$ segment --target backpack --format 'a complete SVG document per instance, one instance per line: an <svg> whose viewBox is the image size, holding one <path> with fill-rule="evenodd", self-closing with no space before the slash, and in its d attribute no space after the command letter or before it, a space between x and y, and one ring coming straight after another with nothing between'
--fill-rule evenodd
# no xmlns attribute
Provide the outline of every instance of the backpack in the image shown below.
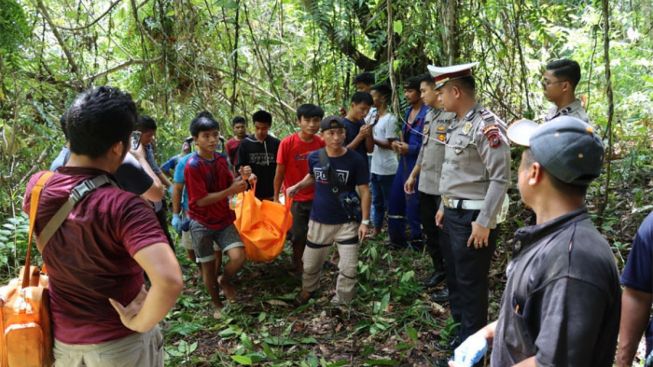
<svg viewBox="0 0 653 367"><path fill-rule="evenodd" d="M31 266L31 248L36 216L41 192L46 183L54 172L45 172L33 187L30 202L28 241L25 266L20 269L18 277L13 279L6 285L0 288L0 367L50 367L53 363L53 340L51 320L49 307L48 278L45 269L45 265L40 269L36 266ZM67 201L55 214L41 232L36 240L38 249L42 253L48 241L59 228L78 201L97 188L109 183L115 185L106 175L101 175L91 179L87 179L73 189Z"/></svg>

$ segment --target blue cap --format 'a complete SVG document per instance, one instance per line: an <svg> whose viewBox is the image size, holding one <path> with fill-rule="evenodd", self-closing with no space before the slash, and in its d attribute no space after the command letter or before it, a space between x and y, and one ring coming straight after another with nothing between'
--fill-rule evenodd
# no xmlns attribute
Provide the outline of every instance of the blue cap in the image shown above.
<svg viewBox="0 0 653 367"><path fill-rule="evenodd" d="M604 156L604 147L602 141L594 132L593 127L577 118L569 116L561 116L539 126L531 120L520 120L512 124L507 131L508 138L516 144L529 147L535 160L543 166L547 172L565 183L578 186L587 186L600 175Z"/></svg>

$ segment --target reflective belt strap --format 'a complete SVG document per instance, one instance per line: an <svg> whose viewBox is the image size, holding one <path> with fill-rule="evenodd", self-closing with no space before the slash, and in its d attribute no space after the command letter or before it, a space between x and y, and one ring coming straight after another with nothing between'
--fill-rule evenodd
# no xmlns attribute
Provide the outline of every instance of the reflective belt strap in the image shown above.
<svg viewBox="0 0 653 367"><path fill-rule="evenodd" d="M442 200L443 204L446 208L455 209L475 210L479 210L483 209L484 204L484 200L473 200L453 199L446 196L442 196Z"/></svg>

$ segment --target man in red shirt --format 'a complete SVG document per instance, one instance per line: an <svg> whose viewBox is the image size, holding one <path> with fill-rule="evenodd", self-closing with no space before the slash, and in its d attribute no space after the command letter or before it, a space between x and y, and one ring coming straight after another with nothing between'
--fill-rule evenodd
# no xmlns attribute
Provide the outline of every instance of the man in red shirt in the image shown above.
<svg viewBox="0 0 653 367"><path fill-rule="evenodd" d="M163 338L157 325L174 305L183 285L180 268L150 205L141 198L114 185L106 185L96 189L80 200L66 219L48 242L42 254L49 276L50 304L55 341L54 346L55 366L163 366ZM39 234L68 198L73 188L90 178L102 175L112 178L129 150L129 138L137 118L136 107L129 94L110 87L100 87L86 91L78 96L64 116L70 143L71 155L65 167L59 168L46 184L42 192L35 224L35 233ZM29 214L32 188L43 173L38 173L31 178L27 186L22 210ZM143 271L147 274L151 284L150 290L145 290Z"/></svg>
<svg viewBox="0 0 653 367"><path fill-rule="evenodd" d="M308 173L308 154L325 146L324 141L317 135L324 112L321 107L311 104L303 104L297 110L298 123L300 131L285 138L281 141L277 155L277 163L274 181L274 201L279 202L279 195L282 185L287 188L292 186L301 181ZM293 199L291 210L293 217L293 225L291 229L293 249L293 266L295 272L299 273L303 270L302 257L306 242L309 219L315 187L312 185L297 193Z"/></svg>
<svg viewBox="0 0 653 367"><path fill-rule="evenodd" d="M238 149L242 140L247 136L247 123L245 118L241 116L237 116L232 119L232 126L234 137L228 140L226 144L226 149L229 161L234 168L237 163L237 157Z"/></svg>
<svg viewBox="0 0 653 367"><path fill-rule="evenodd" d="M213 316L219 318L222 304L219 298L218 282L226 298L235 299L236 293L231 281L242 267L245 260L244 246L234 225L235 213L228 205L228 197L247 190L247 182L238 177L235 181L228 166L227 157L215 152L219 139L219 126L210 113L202 112L191 122L190 131L198 149L189 159L184 170L184 174L189 202L188 216L191 220L190 231L196 260L200 265L203 280L216 309ZM216 281L216 270L221 268L221 256L220 251L229 257L229 261L225 266L223 275ZM250 172L244 172L244 176L255 178Z"/></svg>

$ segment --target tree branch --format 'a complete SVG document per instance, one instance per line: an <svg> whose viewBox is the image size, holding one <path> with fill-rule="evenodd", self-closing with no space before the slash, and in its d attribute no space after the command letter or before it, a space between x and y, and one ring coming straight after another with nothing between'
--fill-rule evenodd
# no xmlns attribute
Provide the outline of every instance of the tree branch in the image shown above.
<svg viewBox="0 0 653 367"><path fill-rule="evenodd" d="M352 42L345 37L341 37L335 29L333 25L326 21L321 16L316 0L303 0L304 5L319 26L329 39L334 46L339 48L341 52L350 57L357 66L365 70L374 70L379 64L379 60L372 59L360 52Z"/></svg>
<svg viewBox="0 0 653 367"><path fill-rule="evenodd" d="M76 74L79 79L80 70L68 48L64 42L57 28L52 21L49 14L47 9L44 4L42 0L37 0L37 7L42 14L45 19L63 51L66 57L71 68L71 71Z"/></svg>
<svg viewBox="0 0 653 367"><path fill-rule="evenodd" d="M87 82L92 81L98 78L103 77L109 74L120 70L133 65L145 65L157 62L162 60L162 56L151 59L131 59L121 64L119 64L101 72L91 76L85 78L84 81Z"/></svg>
<svg viewBox="0 0 653 367"><path fill-rule="evenodd" d="M122 1L123 0L115 0L108 8L108 9L95 19L89 23L85 25L77 27L56 26L57 28L68 31L80 31L89 28L98 22L108 14L109 14L112 9Z"/></svg>

